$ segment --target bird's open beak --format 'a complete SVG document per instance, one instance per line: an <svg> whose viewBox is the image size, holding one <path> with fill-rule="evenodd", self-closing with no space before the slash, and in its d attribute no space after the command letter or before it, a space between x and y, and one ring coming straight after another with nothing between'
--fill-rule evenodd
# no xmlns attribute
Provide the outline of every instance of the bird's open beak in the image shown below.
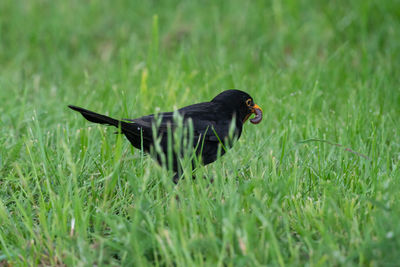
<svg viewBox="0 0 400 267"><path fill-rule="evenodd" d="M255 114L255 117L251 119L250 120L251 123L256 124L260 123L262 119L262 111L261 107L260 107L256 104L255 103L253 107L251 107L251 113L247 115L243 121L243 123L247 121L247 119L252 115L250 114Z"/></svg>
<svg viewBox="0 0 400 267"><path fill-rule="evenodd" d="M262 120L262 111L261 107L260 107L256 104L255 103L252 110L252 113L256 114L255 115L255 117L251 119L250 120L251 123L256 124L260 123Z"/></svg>

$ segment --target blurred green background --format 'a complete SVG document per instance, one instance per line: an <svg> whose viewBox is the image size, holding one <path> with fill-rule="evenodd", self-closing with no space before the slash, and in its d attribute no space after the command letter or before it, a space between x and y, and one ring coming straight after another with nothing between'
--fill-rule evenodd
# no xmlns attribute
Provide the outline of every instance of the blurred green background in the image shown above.
<svg viewBox="0 0 400 267"><path fill-rule="evenodd" d="M386 265L398 263L400 245L399 167L400 151L400 1L355 0L351 1L100 1L21 1L1 0L0 9L0 264L31 265L149 265L172 266L211 265L229 266L288 265ZM117 117L135 117L160 111L168 111L197 102L207 101L223 90L232 88L246 90L264 110L264 121L259 125L246 125L242 138L225 157L197 172L208 179L185 180L175 188L166 172L110 130L89 123L65 107L72 104ZM344 147L310 140L314 138L326 140ZM369 160L350 152L346 148L367 155ZM206 184L213 177L214 185Z"/></svg>

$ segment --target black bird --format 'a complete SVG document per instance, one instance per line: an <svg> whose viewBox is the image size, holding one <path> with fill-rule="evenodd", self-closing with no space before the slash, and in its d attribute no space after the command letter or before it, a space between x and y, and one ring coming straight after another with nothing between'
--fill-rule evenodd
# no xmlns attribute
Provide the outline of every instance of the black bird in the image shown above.
<svg viewBox="0 0 400 267"><path fill-rule="evenodd" d="M79 112L89 121L96 123L111 125L120 128L121 133L124 134L134 147L141 149L148 153L152 152L160 164L167 164L167 168L172 169L175 174L173 181L177 183L180 173L180 166L179 159L182 155L184 151L177 152L176 150L171 153L171 148L176 143L176 139L169 137L171 133L175 133L178 128L180 115L183 127L192 129L191 134L189 136L190 129L186 131L185 138L190 136L190 140L187 143L200 159L202 164L206 165L213 162L217 159L218 154L222 155L226 152L225 150L231 146L234 139L238 139L241 135L243 125L253 112L256 116L249 121L257 125L262 119L262 111L260 107L254 103L253 98L245 92L238 90L226 90L215 97L209 102L205 102L191 105L178 109L176 113L172 112L167 112L149 115L134 119L125 119L119 120L78 107L71 105L67 107ZM158 151L163 153L154 153L156 148L155 142L158 142Z"/></svg>

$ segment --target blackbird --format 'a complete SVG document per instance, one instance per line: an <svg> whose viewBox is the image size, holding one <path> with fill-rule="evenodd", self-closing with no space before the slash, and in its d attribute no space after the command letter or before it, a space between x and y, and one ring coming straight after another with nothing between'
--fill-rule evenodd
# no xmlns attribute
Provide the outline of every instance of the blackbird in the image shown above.
<svg viewBox="0 0 400 267"><path fill-rule="evenodd" d="M81 113L88 121L101 124L108 124L119 128L121 133L125 135L130 142L135 148L142 149L147 153L151 153L161 165L167 163L167 168L173 170L174 174L173 182L177 183L179 179L181 170L180 162L180 158L183 154L182 148L173 151L169 150L176 142L183 142L182 140L186 138L191 138L185 144L191 148L193 154L197 155L203 165L206 165L215 161L219 155L223 155L229 147L233 146L233 141L238 139L241 135L243 125L252 114L256 114L254 118L250 119L251 123L256 124L260 123L262 119L262 111L260 107L254 103L253 98L245 92L238 90L226 90L219 94L210 101L191 105L179 109L175 112L166 112L144 116L134 119L125 119L119 120L84 109L76 106L70 105L68 107ZM178 141L174 138L170 138L172 132L174 135L179 126L190 128L191 129L185 132L184 138L180 137ZM158 145L158 153L154 153L155 149Z"/></svg>

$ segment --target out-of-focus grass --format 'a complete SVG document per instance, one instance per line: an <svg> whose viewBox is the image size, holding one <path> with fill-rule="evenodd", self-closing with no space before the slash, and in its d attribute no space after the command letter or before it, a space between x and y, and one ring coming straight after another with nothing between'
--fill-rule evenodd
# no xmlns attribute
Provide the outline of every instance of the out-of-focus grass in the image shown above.
<svg viewBox="0 0 400 267"><path fill-rule="evenodd" d="M0 5L0 261L18 265L158 265L162 266L223 265L386 265L398 263L400 208L399 204L400 114L400 3L396 1L253 1L246 3L239 1L185 1L5 1ZM109 129L91 124L65 107L74 104L117 117L134 117L208 100L221 91L230 87L248 91L264 110L265 120L259 125L246 125L241 139L229 153L213 164L197 171L197 175L208 179L184 180L174 187L168 173ZM368 156L371 160L364 159L341 148L320 142L298 143L311 138L329 140ZM214 184L206 182L213 177Z"/></svg>

